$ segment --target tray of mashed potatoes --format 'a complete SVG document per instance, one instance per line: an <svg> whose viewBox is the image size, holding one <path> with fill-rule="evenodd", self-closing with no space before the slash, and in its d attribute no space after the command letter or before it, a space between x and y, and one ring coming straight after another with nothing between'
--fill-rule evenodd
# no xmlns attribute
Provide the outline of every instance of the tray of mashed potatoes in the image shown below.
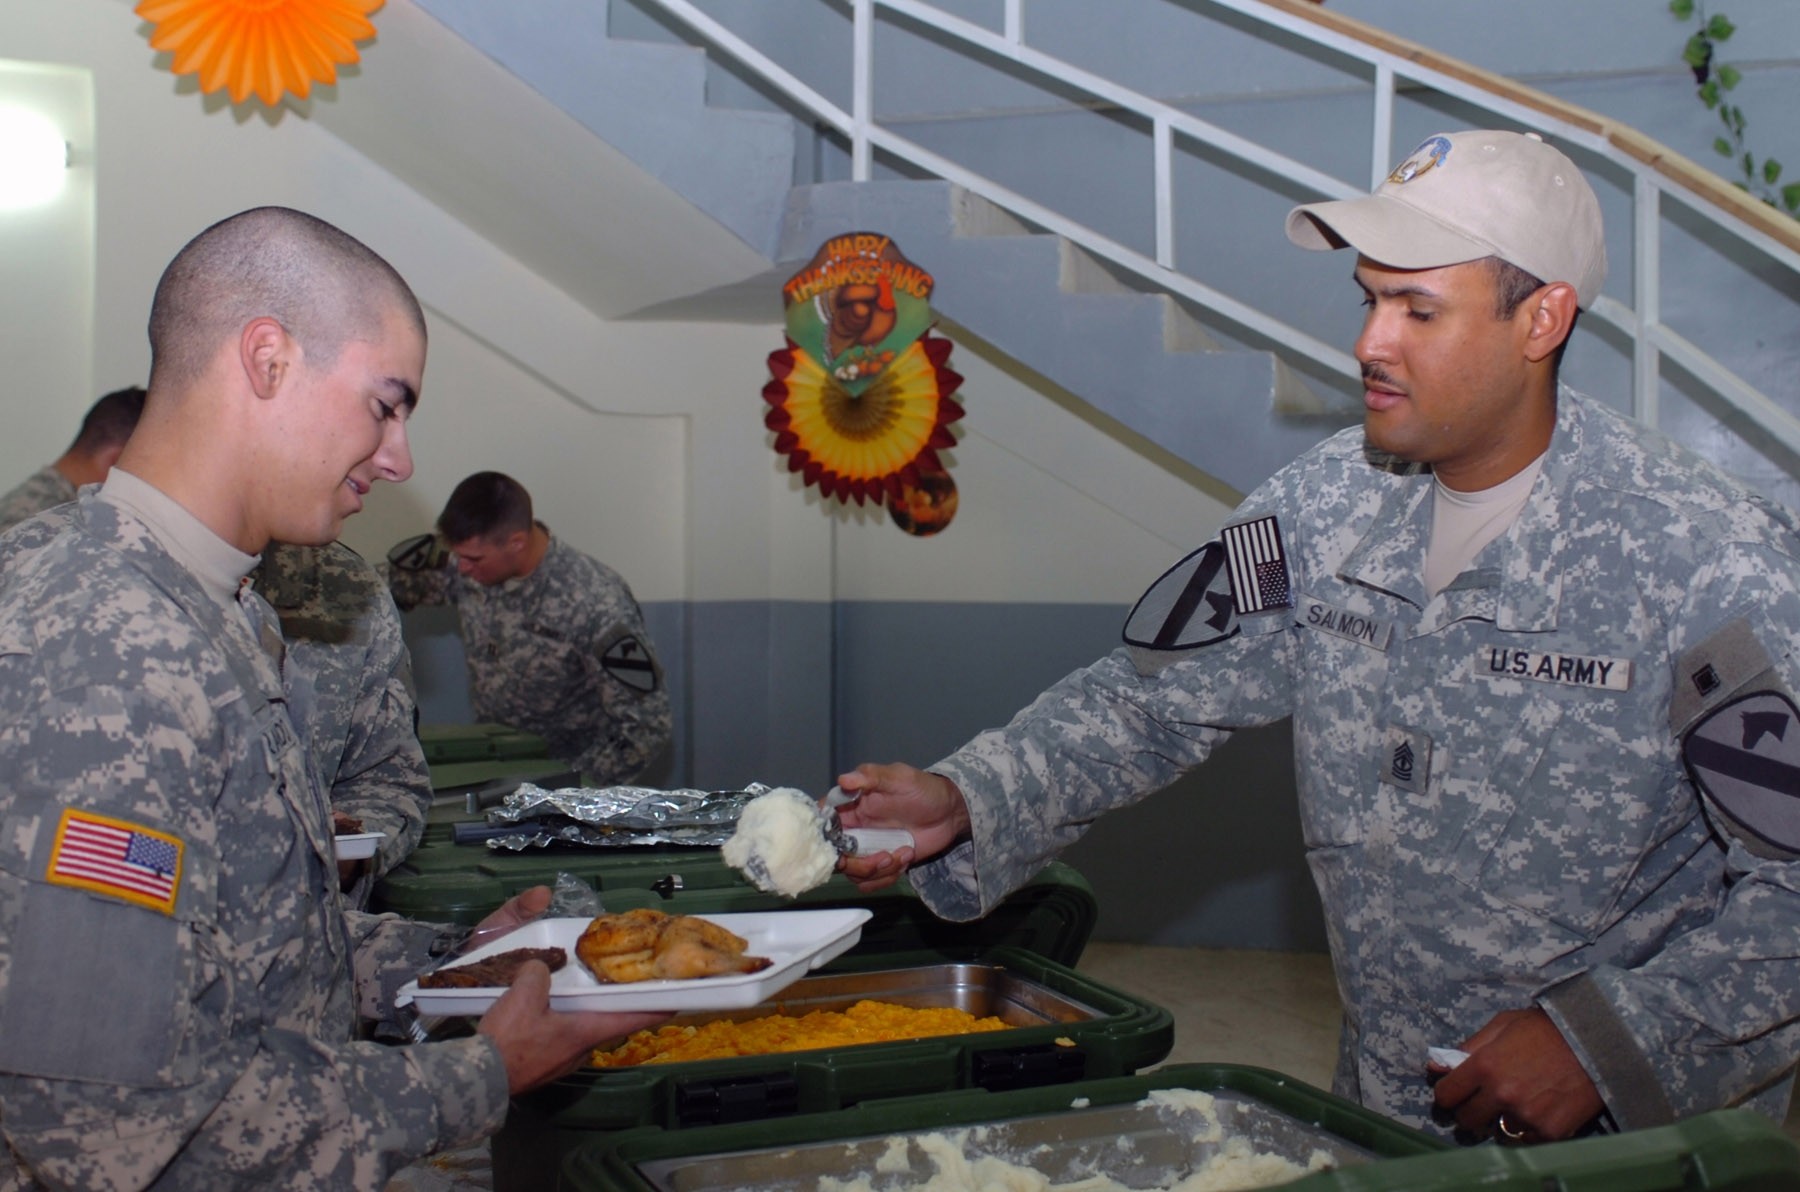
<svg viewBox="0 0 1800 1192"><path fill-rule="evenodd" d="M764 1125L758 1132L724 1126L644 1138L641 1145L597 1137L573 1152L564 1167L566 1187L763 1192L798 1188L829 1192L974 1192L978 1190L1104 1192L1130 1188L1209 1192L1277 1186L1310 1174L1357 1167L1382 1158L1439 1153L1446 1144L1316 1089L1265 1070L1226 1065L1175 1065L1146 1075L997 1094L950 1092L930 1104L913 1099Z"/></svg>
<svg viewBox="0 0 1800 1192"><path fill-rule="evenodd" d="M991 1096L952 1092L930 1103L915 1098L778 1123L590 1139L567 1157L558 1187L584 1192L775 1192L1112 1192L1122 1189L1180 1192L1231 1192L1288 1185L1319 1192L1543 1192L1544 1188L1688 1192L1800 1187L1800 1151L1776 1121L1744 1109L1715 1110L1664 1126L1528 1146L1456 1146L1275 1072L1234 1065L1182 1064L1135 1077Z"/></svg>

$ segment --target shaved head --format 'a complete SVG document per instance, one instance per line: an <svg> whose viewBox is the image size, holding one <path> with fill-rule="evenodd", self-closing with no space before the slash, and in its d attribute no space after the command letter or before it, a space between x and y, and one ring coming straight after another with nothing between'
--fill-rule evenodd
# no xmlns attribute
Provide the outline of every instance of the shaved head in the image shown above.
<svg viewBox="0 0 1800 1192"><path fill-rule="evenodd" d="M387 262L356 239L320 219L287 208L261 207L232 216L206 229L184 247L165 270L155 294L148 326L152 352L151 389L177 391L200 379L221 345L255 318L272 317L303 347L313 365L328 367L348 341L377 339L385 314L398 308L423 337L426 325L419 303L403 279Z"/></svg>

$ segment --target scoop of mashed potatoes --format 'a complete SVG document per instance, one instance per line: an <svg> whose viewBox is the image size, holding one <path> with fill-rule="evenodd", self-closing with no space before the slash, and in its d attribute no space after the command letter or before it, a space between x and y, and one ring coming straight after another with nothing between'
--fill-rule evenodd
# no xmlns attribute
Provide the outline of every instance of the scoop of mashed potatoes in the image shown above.
<svg viewBox="0 0 1800 1192"><path fill-rule="evenodd" d="M759 889L792 898L825 883L835 869L838 854L826 838L823 813L813 799L795 788L775 788L746 803L733 834L722 847L721 855L727 863L745 873Z"/></svg>

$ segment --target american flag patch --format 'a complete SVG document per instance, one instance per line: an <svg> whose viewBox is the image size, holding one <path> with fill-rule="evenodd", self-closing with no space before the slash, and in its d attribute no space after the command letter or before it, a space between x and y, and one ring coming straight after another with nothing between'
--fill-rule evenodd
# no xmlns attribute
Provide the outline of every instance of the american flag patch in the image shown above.
<svg viewBox="0 0 1800 1192"><path fill-rule="evenodd" d="M175 837L108 817L68 808L63 813L53 846L46 880L52 884L70 886L120 898L169 914L173 914L183 857L183 842Z"/></svg>
<svg viewBox="0 0 1800 1192"><path fill-rule="evenodd" d="M1292 598L1286 558L1276 517L1271 515L1224 528L1219 536L1226 550L1228 575L1237 612L1244 615L1266 610L1292 607Z"/></svg>

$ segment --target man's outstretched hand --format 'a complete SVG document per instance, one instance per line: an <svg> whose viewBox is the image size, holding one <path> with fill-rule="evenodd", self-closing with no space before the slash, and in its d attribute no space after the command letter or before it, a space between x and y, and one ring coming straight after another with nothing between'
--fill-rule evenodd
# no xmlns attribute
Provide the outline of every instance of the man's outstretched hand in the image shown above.
<svg viewBox="0 0 1800 1192"><path fill-rule="evenodd" d="M967 807L960 791L947 779L902 763L882 765L864 764L838 778L840 789L860 796L856 801L840 809L840 820L845 827L896 828L908 830L916 841L913 848L841 858L840 868L865 893L892 885L911 864L943 852L970 830Z"/></svg>

